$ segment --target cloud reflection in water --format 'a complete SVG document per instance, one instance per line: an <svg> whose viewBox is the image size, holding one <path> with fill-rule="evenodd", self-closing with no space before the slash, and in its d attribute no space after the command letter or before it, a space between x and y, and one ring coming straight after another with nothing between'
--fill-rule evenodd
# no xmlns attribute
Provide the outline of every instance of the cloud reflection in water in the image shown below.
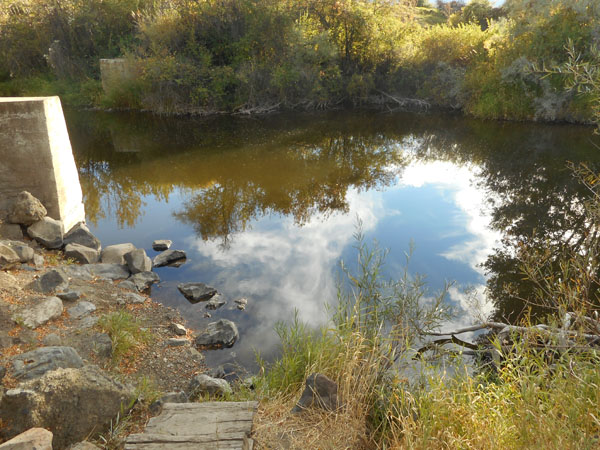
<svg viewBox="0 0 600 450"><path fill-rule="evenodd" d="M451 217L441 217L453 226L437 228L438 235L430 236L435 254L460 266L469 274L449 290L449 298L460 313L447 327L451 328L468 325L473 321L473 298L479 303L478 312L488 315L491 311L491 305L485 303L485 281L479 264L485 260L498 238L498 234L488 229L489 215L485 210L485 198L474 182L477 170L445 162L414 162L407 167L398 183L386 192L375 191L359 192L355 189L348 191L349 213L336 212L328 216L314 215L300 228L291 218L277 215L260 218L248 230L236 236L226 250L215 241L205 241L193 236L188 237L187 245L197 256L198 263L187 268L188 271L201 273L208 263L219 275L212 283L229 297L245 296L251 299L246 313L223 312L221 316L229 316L238 323L243 338L233 349L239 364L252 367L253 349L259 349L267 358L276 352L278 341L273 330L276 321L291 321L294 309L298 310L300 319L314 325L323 324L326 320L325 303L336 299L336 268L341 258L346 255L354 256L351 249L356 228L356 216L361 218L365 235L378 237L378 228L387 222L392 227L395 221L411 221L403 211L409 210L411 214L419 214L418 210L406 208L395 193L400 193L408 187L420 189L433 186L438 196L453 206L443 214L450 213ZM208 356L211 363L222 363L230 359L231 349ZM388 259L392 266L402 264L403 252L391 253ZM411 236L418 248L420 236ZM467 295L462 288L468 285L472 295ZM212 318L221 317L218 311ZM453 244L448 246L448 236Z"/></svg>

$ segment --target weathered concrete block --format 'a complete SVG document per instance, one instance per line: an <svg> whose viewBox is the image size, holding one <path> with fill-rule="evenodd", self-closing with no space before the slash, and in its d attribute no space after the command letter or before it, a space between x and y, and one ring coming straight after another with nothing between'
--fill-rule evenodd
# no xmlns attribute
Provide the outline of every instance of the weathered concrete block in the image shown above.
<svg viewBox="0 0 600 450"><path fill-rule="evenodd" d="M125 82L131 81L135 79L139 76L140 71L134 60L123 58L114 58L112 59L100 59L100 67L102 87L105 92L109 92L112 88L120 86Z"/></svg>
<svg viewBox="0 0 600 450"><path fill-rule="evenodd" d="M5 217L14 200L21 191L26 190L39 199L46 208L50 217L61 221L65 232L77 223L85 220L82 192L59 97L31 97L17 98L9 97L0 99L0 218Z"/></svg>

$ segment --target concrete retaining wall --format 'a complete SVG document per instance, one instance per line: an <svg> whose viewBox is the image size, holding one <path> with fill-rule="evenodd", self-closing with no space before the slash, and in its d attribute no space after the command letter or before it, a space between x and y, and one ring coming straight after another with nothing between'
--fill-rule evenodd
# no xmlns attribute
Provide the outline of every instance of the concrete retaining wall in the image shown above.
<svg viewBox="0 0 600 450"><path fill-rule="evenodd" d="M60 101L58 97L42 97L38 98L0 98L0 218L5 218L8 207L19 192L27 190L41 201L47 209L49 217L63 221L64 231L68 231L74 224L85 220L82 192Z"/></svg>

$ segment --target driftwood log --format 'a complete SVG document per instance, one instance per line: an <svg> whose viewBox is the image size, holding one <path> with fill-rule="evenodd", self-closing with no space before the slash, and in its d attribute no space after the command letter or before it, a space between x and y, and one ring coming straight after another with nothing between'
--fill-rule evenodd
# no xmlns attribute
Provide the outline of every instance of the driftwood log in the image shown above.
<svg viewBox="0 0 600 450"><path fill-rule="evenodd" d="M424 336L441 337L429 342L416 351L414 358L418 359L425 353L429 351L440 351L448 353L456 353L456 350L445 347L448 343L467 350L459 353L475 356L490 352L494 361L498 362L515 349L516 340L526 341L528 347L542 351L551 351L556 353L573 352L588 352L597 351L600 346L600 321L596 313L594 318L569 312L564 315L561 325L554 327L542 324L530 326L520 326L507 324L499 322L486 322L463 328L446 332L426 332L420 333ZM494 332L495 344L491 338L486 342L477 344L466 341L457 337L457 335L480 330L487 330Z"/></svg>

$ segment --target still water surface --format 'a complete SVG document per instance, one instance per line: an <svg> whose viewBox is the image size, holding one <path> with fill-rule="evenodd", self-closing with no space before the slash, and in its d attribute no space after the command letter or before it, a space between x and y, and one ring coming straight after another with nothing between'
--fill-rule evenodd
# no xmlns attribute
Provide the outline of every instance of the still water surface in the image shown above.
<svg viewBox="0 0 600 450"><path fill-rule="evenodd" d="M385 274L392 277L401 273L411 241L415 248L409 267L411 273L425 274L432 294L453 280L448 299L456 309L457 317L448 327L471 324L478 316L517 317L522 305L497 293L501 283L515 274L510 245L535 230L540 240L560 234L579 220L577 204L586 196L565 166L568 161L600 166L600 159L591 128L565 125L542 125L476 121L450 115L384 114L370 111L283 115L254 118L162 118L146 114L79 112L67 113L67 121L83 187L88 224L105 246L128 241L154 255L150 245L154 239L172 239L172 248L186 250L189 260L181 267L156 269L163 282L152 290L154 298L181 311L192 328L201 329L209 322L223 317L237 322L241 338L232 349L208 352L208 364L237 364L253 370L256 349L268 360L276 355L278 341L272 327L279 321L290 321L296 309L301 319L315 325L326 321L324 304L335 302L340 259L352 267L357 223L360 219L367 242L375 239L390 252ZM200 281L216 287L229 303L206 319L204 304L190 305L175 287L181 281ZM240 297L248 298L247 310L238 312L233 301ZM485 292L487 279L491 279L490 292Z"/></svg>

